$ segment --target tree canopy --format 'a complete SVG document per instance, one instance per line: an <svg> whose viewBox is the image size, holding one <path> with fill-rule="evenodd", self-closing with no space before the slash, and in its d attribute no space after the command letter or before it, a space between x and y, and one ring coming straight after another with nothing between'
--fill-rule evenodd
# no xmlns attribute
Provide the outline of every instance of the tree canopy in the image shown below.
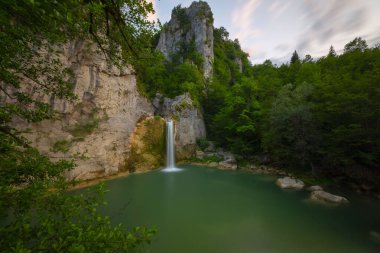
<svg viewBox="0 0 380 253"><path fill-rule="evenodd" d="M338 55L331 46L327 56L314 61L308 54L301 62L296 50L293 54L290 63L279 66L275 66L268 60L263 63L252 66L243 63L243 73L234 70L234 57L243 56L240 52L232 53L226 48L231 41L218 37L221 33L216 28L214 71L214 78L203 101L203 105L209 137L221 145L243 156L243 159L250 159L261 154L267 155L274 164L296 168L301 168L314 173L324 173L349 175L356 178L360 175L367 180L374 180L379 173L380 142L379 136L379 106L380 96L378 87L380 66L379 61L380 52L378 47L369 48L363 39L357 38L346 44L344 54ZM244 88L244 93L237 92ZM219 51L219 47L224 49Z"/></svg>
<svg viewBox="0 0 380 253"><path fill-rule="evenodd" d="M35 0L6 1L0 0L0 176L0 211L2 218L0 230L0 252L134 252L140 250L141 246L149 241L155 231L141 228L127 230L125 226L111 226L109 219L98 214L97 208L101 201L101 195L89 196L74 196L65 193L69 185L62 173L73 168L75 164L74 160L53 161L38 152L22 134L26 130L13 127L12 121L15 119L32 122L55 118L59 116L48 103L42 102L39 98L44 95L71 101L76 99L73 89L73 74L70 68L61 63L59 56L68 42L76 40L83 40L94 43L105 57L110 65L120 66L127 63L135 64L140 59L148 56L150 41L154 32L154 24L147 21L147 14L153 11L152 4L144 0L138 1L114 0L71 0L65 1Z"/></svg>

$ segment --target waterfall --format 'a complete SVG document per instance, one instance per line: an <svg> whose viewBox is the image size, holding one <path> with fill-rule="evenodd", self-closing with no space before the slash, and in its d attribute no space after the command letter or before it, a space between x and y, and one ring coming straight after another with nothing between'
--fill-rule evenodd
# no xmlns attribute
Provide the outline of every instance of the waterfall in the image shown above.
<svg viewBox="0 0 380 253"><path fill-rule="evenodd" d="M167 127L167 137L166 135L167 143L167 149L166 147L167 153L167 163L166 161L167 168L175 168L175 160L174 145L173 120L172 122L171 120L166 123Z"/></svg>
<svg viewBox="0 0 380 253"><path fill-rule="evenodd" d="M180 171L181 169L176 168L175 165L175 154L174 135L173 121L169 119L166 123L166 168L162 171L169 172Z"/></svg>

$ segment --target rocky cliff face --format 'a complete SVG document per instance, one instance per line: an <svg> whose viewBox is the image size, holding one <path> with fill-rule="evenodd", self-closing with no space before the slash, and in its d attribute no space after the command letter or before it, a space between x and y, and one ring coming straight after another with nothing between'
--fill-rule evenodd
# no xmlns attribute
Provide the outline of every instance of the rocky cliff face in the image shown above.
<svg viewBox="0 0 380 253"><path fill-rule="evenodd" d="M165 120L157 115L153 117L148 117L141 121L137 124L135 129L130 138L130 148L129 146L130 153L125 162L125 167L120 170L128 170L129 172L140 171L147 171L156 169L164 165L165 152L166 148L165 136L166 128Z"/></svg>
<svg viewBox="0 0 380 253"><path fill-rule="evenodd" d="M212 64L214 56L213 47L213 19L211 10L209 6L206 2L200 1L198 2L194 2L187 8L182 9L177 7L173 10L171 19L161 33L157 49L163 53L167 58L171 59L172 55L181 51L181 46L188 44L195 43L196 50L200 53L203 59L203 67L204 75L207 79L212 76Z"/></svg>
<svg viewBox="0 0 380 253"><path fill-rule="evenodd" d="M194 104L188 93L171 99L162 97L161 95L158 95L153 102L153 104L156 110L155 113L165 118L170 118L174 120L175 130L175 135L176 157L178 160L189 158L195 154L197 139L204 138L206 137L206 131L203 117L198 108Z"/></svg>
<svg viewBox="0 0 380 253"><path fill-rule="evenodd" d="M103 56L96 51L95 47L90 46L82 41L78 41L67 46L61 60L75 72L75 93L78 97L77 101L73 103L57 100L51 97L43 98L62 114L62 120L50 120L28 125L24 122L14 122L19 127L26 127L31 128L31 133L26 136L43 152L53 159L64 158L71 158L78 153L82 154L87 158L77 160L77 167L72 171L68 172L67 177L72 178L88 179L116 173L125 164L125 158L129 156L130 150L129 139L138 121L149 116L153 116L154 109L149 101L138 93L136 85L136 80L133 70L128 66L120 70L115 68L109 68Z"/></svg>
<svg viewBox="0 0 380 253"><path fill-rule="evenodd" d="M62 116L60 120L48 120L31 124L15 119L13 124L18 128L29 128L30 132L25 135L42 153L53 159L71 159L79 155L85 156L76 160L76 168L66 174L67 178L84 179L89 179L114 174L120 171L143 171L155 169L163 164L165 153L165 126L164 119L153 115L160 115L166 118L176 118L176 135L178 159L188 158L195 153L196 139L205 137L205 128L202 116L187 94L172 99L164 98L156 99L153 104L144 97L139 94L136 84L136 77L132 68L128 65L122 69L110 68L102 54L97 51L95 47L81 41L67 45L60 60L74 71L74 91L78 98L76 102L72 103L47 96L39 99L52 105Z"/></svg>

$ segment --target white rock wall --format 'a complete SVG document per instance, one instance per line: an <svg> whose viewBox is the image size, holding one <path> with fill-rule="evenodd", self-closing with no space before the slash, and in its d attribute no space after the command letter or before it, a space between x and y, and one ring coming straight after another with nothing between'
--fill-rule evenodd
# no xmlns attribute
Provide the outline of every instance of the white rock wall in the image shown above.
<svg viewBox="0 0 380 253"><path fill-rule="evenodd" d="M58 111L62 112L62 120L47 120L34 124L27 124L18 120L14 123L19 127L26 127L31 128L31 133L26 136L44 153L53 159L66 158L72 158L75 153L83 154L88 158L77 160L77 167L66 174L70 178L88 179L116 173L123 164L129 152L129 138L139 120L152 115L154 111L150 102L138 93L136 85L136 78L132 69L128 66L121 70L115 68L109 69L103 56L94 47L90 47L81 41L77 41L66 48L62 61L72 68L75 74L75 93L78 97L78 101L71 103L62 101L52 98L45 98L45 101L49 101ZM91 111L97 109L95 114L100 120L99 126L91 133L84 136L83 140L77 140L70 131L77 124L84 124L90 120ZM52 148L57 141L71 141L69 152L53 152Z"/></svg>

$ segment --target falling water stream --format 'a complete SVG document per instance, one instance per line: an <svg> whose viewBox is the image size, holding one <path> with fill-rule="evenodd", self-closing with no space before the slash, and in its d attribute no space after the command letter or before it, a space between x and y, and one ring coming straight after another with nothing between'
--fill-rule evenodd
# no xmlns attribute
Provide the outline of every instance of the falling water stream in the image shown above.
<svg viewBox="0 0 380 253"><path fill-rule="evenodd" d="M175 167L175 153L174 134L173 120L168 120L166 124L166 168L161 171L166 172L174 172L181 171L181 169Z"/></svg>

